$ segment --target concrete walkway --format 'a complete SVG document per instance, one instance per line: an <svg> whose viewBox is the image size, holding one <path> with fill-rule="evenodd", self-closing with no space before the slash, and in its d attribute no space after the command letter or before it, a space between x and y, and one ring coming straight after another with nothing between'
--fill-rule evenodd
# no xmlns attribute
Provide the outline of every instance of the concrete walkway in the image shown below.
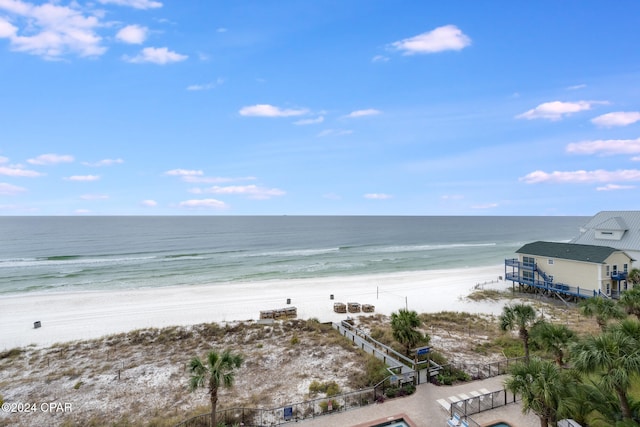
<svg viewBox="0 0 640 427"><path fill-rule="evenodd" d="M503 390L504 375L494 378L466 383L454 386L437 386L430 384L419 385L413 395L389 400L381 404L376 404L331 415L324 415L314 419L297 422L305 427L319 427L352 426L386 418L401 413L406 414L417 427L446 427L449 415L437 400L460 394L468 394L472 391L485 388L491 391ZM510 404L506 406L473 415L472 418L481 425L491 425L493 421L505 421L515 427L538 427L540 423L539 418L533 414L523 415L520 404Z"/></svg>

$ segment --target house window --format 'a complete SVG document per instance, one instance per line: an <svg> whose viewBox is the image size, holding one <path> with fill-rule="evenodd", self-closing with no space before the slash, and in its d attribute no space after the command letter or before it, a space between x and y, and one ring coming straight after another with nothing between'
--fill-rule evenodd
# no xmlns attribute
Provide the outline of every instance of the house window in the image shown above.
<svg viewBox="0 0 640 427"><path fill-rule="evenodd" d="M548 265L553 265L554 263L554 259L548 259Z"/></svg>
<svg viewBox="0 0 640 427"><path fill-rule="evenodd" d="M624 273L628 273L628 264L624 264L623 267L623 271Z"/></svg>
<svg viewBox="0 0 640 427"><path fill-rule="evenodd" d="M610 266L608 265L606 265L606 276L609 277L610 275Z"/></svg>
<svg viewBox="0 0 640 427"><path fill-rule="evenodd" d="M613 265L613 269L612 273L614 277L615 276L618 274L618 270L617 265Z"/></svg>
<svg viewBox="0 0 640 427"><path fill-rule="evenodd" d="M522 270L522 276L523 280L529 282L533 282L534 278L534 273L531 271L524 270L523 272Z"/></svg>
<svg viewBox="0 0 640 427"><path fill-rule="evenodd" d="M528 267L534 267L535 263L535 258L531 257L524 256L523 259L523 266Z"/></svg>
<svg viewBox="0 0 640 427"><path fill-rule="evenodd" d="M607 283L606 286L606 294L609 295L610 295L610 283Z"/></svg>

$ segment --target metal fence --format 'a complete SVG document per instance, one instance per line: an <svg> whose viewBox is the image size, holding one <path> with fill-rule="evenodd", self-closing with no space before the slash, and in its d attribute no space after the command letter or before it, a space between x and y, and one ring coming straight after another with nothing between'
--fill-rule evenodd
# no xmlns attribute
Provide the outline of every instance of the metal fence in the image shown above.
<svg viewBox="0 0 640 427"><path fill-rule="evenodd" d="M509 367L518 362L523 362L526 357L519 357L515 358L510 358L499 361L481 364L454 362L447 365L443 365L442 368L451 368L463 371L469 375L472 380L480 380L494 377L506 374L508 371Z"/></svg>
<svg viewBox="0 0 640 427"><path fill-rule="evenodd" d="M459 417L464 417L510 404L518 401L518 396L505 389L491 392L456 402L451 404L451 416L457 413Z"/></svg>
<svg viewBox="0 0 640 427"><path fill-rule="evenodd" d="M340 412L372 404L383 395L385 389L392 386L386 381L374 387L330 397L320 398L271 409L239 408L224 409L216 412L217 423L229 426L241 425L246 427L253 426L277 426L288 423ZM180 423L174 427L210 427L210 413L195 416Z"/></svg>

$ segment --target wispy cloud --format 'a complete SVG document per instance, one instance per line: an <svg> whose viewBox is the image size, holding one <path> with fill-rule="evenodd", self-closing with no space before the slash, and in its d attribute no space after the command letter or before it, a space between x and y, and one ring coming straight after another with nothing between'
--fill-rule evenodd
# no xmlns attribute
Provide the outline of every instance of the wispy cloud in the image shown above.
<svg viewBox="0 0 640 427"><path fill-rule="evenodd" d="M171 51L166 47L157 48L151 47L143 48L139 54L133 57L123 56L123 59L128 62L135 63L151 63L161 65L172 63L180 62L188 59L188 56Z"/></svg>
<svg viewBox="0 0 640 427"><path fill-rule="evenodd" d="M500 205L497 203L482 203L484 204L480 204L472 205L471 208L474 209L490 209L498 207Z"/></svg>
<svg viewBox="0 0 640 427"><path fill-rule="evenodd" d="M198 170L178 169L174 169L167 171L163 174L173 176L201 176L204 174L202 170Z"/></svg>
<svg viewBox="0 0 640 427"><path fill-rule="evenodd" d="M249 181L254 180L257 178L252 176L242 177L210 177L198 175L183 175L182 180L189 183L200 183L217 184L233 182L244 181Z"/></svg>
<svg viewBox="0 0 640 427"><path fill-rule="evenodd" d="M390 58L383 55L376 55L370 60L375 63L383 62L387 62L391 59Z"/></svg>
<svg viewBox="0 0 640 427"><path fill-rule="evenodd" d="M215 199L191 199L179 203L178 206L182 208L201 209L225 209L229 207L225 202Z"/></svg>
<svg viewBox="0 0 640 427"><path fill-rule="evenodd" d="M204 91L211 90L221 85L224 81L224 79L220 78L218 78L215 82L211 82L203 84L195 84L187 86L186 90L191 91Z"/></svg>
<svg viewBox="0 0 640 427"><path fill-rule="evenodd" d="M239 110L239 114L243 116L264 117L287 117L304 115L308 113L308 110L303 108L293 109L286 109L267 104L258 104L251 106L245 106Z"/></svg>
<svg viewBox="0 0 640 427"><path fill-rule="evenodd" d="M356 118L375 115L378 115L382 113L380 110L374 109L365 109L361 110L357 110L352 112L345 116L345 117L350 118Z"/></svg>
<svg viewBox="0 0 640 427"><path fill-rule="evenodd" d="M90 201L101 200L105 200L109 199L109 196L104 194L85 194L80 196L80 199Z"/></svg>
<svg viewBox="0 0 640 427"><path fill-rule="evenodd" d="M640 170L635 169L610 171L600 169L591 171L580 170L576 171L556 171L548 173L543 171L535 171L519 179L519 180L528 184L547 183L570 183L574 184L587 183L598 183L640 181Z"/></svg>
<svg viewBox="0 0 640 427"><path fill-rule="evenodd" d="M44 154L37 157L33 158L27 160L27 162L33 165L52 165L62 163L69 163L74 162L75 158L70 155L48 154Z"/></svg>
<svg viewBox="0 0 640 427"><path fill-rule="evenodd" d="M636 122L640 121L640 112L610 112L591 119L591 122L598 126L604 127L626 126Z"/></svg>
<svg viewBox="0 0 640 427"><path fill-rule="evenodd" d="M143 206L148 207L155 207L159 204L154 200L148 199L147 200L143 200L140 204Z"/></svg>
<svg viewBox="0 0 640 427"><path fill-rule="evenodd" d="M597 187L596 188L597 191L612 191L625 190L634 189L637 187L628 185L606 184L608 185Z"/></svg>
<svg viewBox="0 0 640 427"><path fill-rule="evenodd" d="M96 162L90 163L92 162L82 162L83 165L93 167L99 167L110 166L124 163L124 160L120 158L116 159L103 159Z"/></svg>
<svg viewBox="0 0 640 427"><path fill-rule="evenodd" d="M576 84L578 85L574 85L567 87L567 90L577 90L582 89L587 87L587 85L585 84Z"/></svg>
<svg viewBox="0 0 640 427"><path fill-rule="evenodd" d="M556 121L561 119L569 115L582 111L590 110L594 104L606 104L609 102L603 101L582 101L570 102L554 101L540 104L540 105L517 116L518 119L526 119L530 120L535 119L546 119Z"/></svg>
<svg viewBox="0 0 640 427"><path fill-rule="evenodd" d="M0 183L0 195L11 196L19 194L23 192L28 191L25 188L6 183Z"/></svg>
<svg viewBox="0 0 640 427"><path fill-rule="evenodd" d="M38 177L43 175L42 173L35 171L25 169L19 166L0 166L0 175L10 176L15 177Z"/></svg>
<svg viewBox="0 0 640 427"><path fill-rule="evenodd" d="M318 124L324 122L324 118L323 116L319 116L319 117L311 119L302 119L295 122L293 123L296 125L305 125Z"/></svg>
<svg viewBox="0 0 640 427"><path fill-rule="evenodd" d="M364 198L372 200L386 200L392 198L393 196L388 194L382 193L368 193L363 195Z"/></svg>
<svg viewBox="0 0 640 427"><path fill-rule="evenodd" d="M391 48L400 51L403 55L426 54L435 53L450 50L461 50L471 44L471 39L458 28L454 25L446 25L434 29L434 30L395 42L391 43Z"/></svg>
<svg viewBox="0 0 640 427"><path fill-rule="evenodd" d="M244 186L215 186L204 189L195 188L189 191L195 194L200 194L205 193L223 195L243 195L253 199L265 200L274 197L286 195L286 192L277 188L269 188L252 185L248 185Z"/></svg>
<svg viewBox="0 0 640 427"><path fill-rule="evenodd" d="M353 133L353 131L352 130L344 129L327 129L318 133L317 136L318 137L338 136L349 135Z"/></svg>
<svg viewBox="0 0 640 427"><path fill-rule="evenodd" d="M598 140L577 142L568 144L566 148L566 152L573 154L584 154L588 155L595 154L607 155L630 154L640 154L640 138L627 140Z"/></svg>
<svg viewBox="0 0 640 427"><path fill-rule="evenodd" d="M143 10L150 9L159 8L163 6L162 2L151 0L97 0L102 4L110 4L130 7Z"/></svg>
<svg viewBox="0 0 640 427"><path fill-rule="evenodd" d="M85 14L76 2L72 2L66 7L53 2L36 5L20 0L1 0L0 5L0 10L4 10L11 18L11 22L0 16L0 37L8 39L12 50L37 55L49 60L58 59L66 54L75 54L82 57L98 56L104 54L107 49L101 45L102 39L95 31L103 25L97 15Z"/></svg>
<svg viewBox="0 0 640 427"><path fill-rule="evenodd" d="M142 26L136 25L128 25L121 29L116 33L116 39L129 44L141 44L147 39L148 28Z"/></svg>
<svg viewBox="0 0 640 427"><path fill-rule="evenodd" d="M83 182L87 182L96 181L100 179L100 176L96 175L73 175L75 176L70 176L63 179L70 181Z"/></svg>

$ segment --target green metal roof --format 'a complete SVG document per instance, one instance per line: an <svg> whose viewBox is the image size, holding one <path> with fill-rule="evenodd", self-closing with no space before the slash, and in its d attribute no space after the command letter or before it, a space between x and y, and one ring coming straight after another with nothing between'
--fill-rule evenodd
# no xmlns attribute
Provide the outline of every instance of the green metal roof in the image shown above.
<svg viewBox="0 0 640 427"><path fill-rule="evenodd" d="M605 246L587 245L568 243L564 243L537 241L537 242L526 244L515 252L527 255L532 255L563 259L595 263L603 263L613 253L620 250Z"/></svg>

